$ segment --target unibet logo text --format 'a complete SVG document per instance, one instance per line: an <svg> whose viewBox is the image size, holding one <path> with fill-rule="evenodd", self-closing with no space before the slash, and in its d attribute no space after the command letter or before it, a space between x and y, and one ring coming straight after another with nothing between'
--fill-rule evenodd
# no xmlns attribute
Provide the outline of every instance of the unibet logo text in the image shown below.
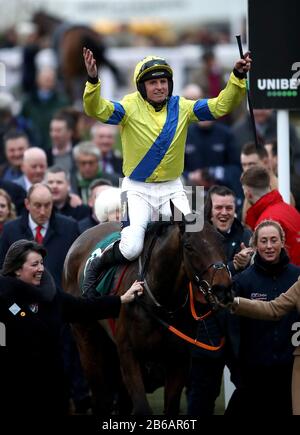
<svg viewBox="0 0 300 435"><path fill-rule="evenodd" d="M288 78L264 78L262 79L257 79L257 86L259 90L264 91L268 91L267 94L268 96L287 97L294 97L298 96L298 87L300 84L300 80L296 78L286 79Z"/></svg>

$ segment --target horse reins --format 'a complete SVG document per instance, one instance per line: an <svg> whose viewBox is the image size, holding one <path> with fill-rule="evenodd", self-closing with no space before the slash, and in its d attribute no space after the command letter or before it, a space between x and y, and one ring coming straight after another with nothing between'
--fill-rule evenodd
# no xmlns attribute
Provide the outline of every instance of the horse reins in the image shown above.
<svg viewBox="0 0 300 435"><path fill-rule="evenodd" d="M211 351L216 351L220 349L224 346L225 341L224 337L222 337L218 346L209 345L200 341L196 338L193 338L184 333L160 318L156 314L152 312L149 306L140 299L137 295L135 298L136 303L142 307L150 316L163 326L176 335L180 338L198 347ZM202 317L203 319L199 317L199 320L203 320L206 315Z"/></svg>
<svg viewBox="0 0 300 435"><path fill-rule="evenodd" d="M158 302L151 290L145 277L140 272L142 270L141 255L139 258L139 272L140 276L144 283L143 286L147 293L150 298L156 307L157 307L163 310L169 315L173 315L181 309L187 304L188 298L189 297L188 292L186 298L183 304L174 310L168 310L162 305Z"/></svg>
<svg viewBox="0 0 300 435"><path fill-rule="evenodd" d="M190 296L190 307L193 318L197 321L203 321L212 314L212 310L202 316L197 316L195 308L191 281L189 284L189 290L185 301L182 306L173 311L169 311L157 301L149 286L145 277L145 272L148 266L150 259L150 257L156 241L154 236L150 244L149 250L143 266L141 256L139 258L139 271L140 279L144 281L144 287L149 297L155 306L163 310L169 315L173 315L185 306ZM209 345L189 336L168 323L152 312L148 305L142 301L138 296L135 300L150 316L163 326L176 335L186 341L201 348L211 351L216 351L222 348L225 342L225 338L221 336L220 344L217 346ZM195 274L195 279L198 288L205 297L210 293L212 296L211 288L213 287L208 282L203 280L201 281L197 274ZM216 272L226 266L222 263L215 263L207 267L201 276L205 273L213 266L215 270L212 279L212 283ZM200 284L205 283L207 287L206 291Z"/></svg>

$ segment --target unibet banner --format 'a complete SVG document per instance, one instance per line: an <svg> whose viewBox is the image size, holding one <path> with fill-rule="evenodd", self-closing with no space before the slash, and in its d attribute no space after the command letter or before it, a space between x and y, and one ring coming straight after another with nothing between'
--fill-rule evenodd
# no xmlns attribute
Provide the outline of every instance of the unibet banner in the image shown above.
<svg viewBox="0 0 300 435"><path fill-rule="evenodd" d="M250 90L254 108L287 109L300 109L300 40L299 36L300 0L274 0L270 1L254 0L248 0L249 47L253 61L250 76Z"/></svg>

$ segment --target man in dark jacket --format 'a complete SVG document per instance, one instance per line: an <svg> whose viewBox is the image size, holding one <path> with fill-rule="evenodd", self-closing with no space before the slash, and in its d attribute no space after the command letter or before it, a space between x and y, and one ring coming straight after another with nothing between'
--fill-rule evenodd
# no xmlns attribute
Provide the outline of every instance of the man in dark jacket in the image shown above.
<svg viewBox="0 0 300 435"><path fill-rule="evenodd" d="M186 143L185 155L184 176L190 181L197 184L197 174L201 171L207 171L214 181L214 184L219 184L228 186L238 194L239 198L242 196L242 192L239 181L241 173L241 168L239 158L239 152L236 146L234 138L229 128L221 123L210 121L201 121L189 126Z"/></svg>
<svg viewBox="0 0 300 435"><path fill-rule="evenodd" d="M25 150L29 148L30 144L26 134L17 130L11 130L3 137L4 144L6 161L0 165L0 176L3 180L8 181L13 181L23 175L21 167L22 167L22 164Z"/></svg>
<svg viewBox="0 0 300 435"><path fill-rule="evenodd" d="M68 173L62 167L58 165L54 165L48 169L45 176L45 180L46 184L50 187L52 193L55 210L59 213L68 217L71 217L77 221L79 221L90 215L91 211L89 206L81 203L75 206L72 203L72 197L75 198L81 202L80 198L76 195L70 193L70 178Z"/></svg>
<svg viewBox="0 0 300 435"><path fill-rule="evenodd" d="M198 338L205 342L213 343L215 346L219 344L222 336L226 336L225 346L221 349L214 352L196 348L192 350L192 363L188 396L188 414L201 417L212 415L214 411L215 401L220 392L224 366L228 365L231 372L232 381L237 385L238 381L237 357L239 338L238 321L233 321L229 313L223 311L200 322L198 328ZM225 186L213 186L208 191L205 204L205 217L223 235L223 244L228 262L228 267L232 275L236 274L247 266L250 261L252 249L248 248L251 231L245 229L235 215L235 193Z"/></svg>
<svg viewBox="0 0 300 435"><path fill-rule="evenodd" d="M119 177L115 174L109 174L104 172L101 167L101 154L98 148L91 142L80 142L74 147L73 152L77 168L77 172L71 175L71 183L72 191L80 196L84 204L88 204L89 190L90 185L93 181L99 178L104 178L110 181L113 185L118 186L119 184Z"/></svg>
<svg viewBox="0 0 300 435"><path fill-rule="evenodd" d="M15 220L11 221L4 225L0 247L0 266L2 266L6 253L11 244L20 239L25 239L34 240L39 226L44 227L40 229L43 239L42 244L48 250L48 255L45 261L45 265L52 274L58 288L62 286L61 282L64 262L67 252L74 241L79 235L78 225L75 221L64 216L52 213L53 205L53 201L51 192L47 185L40 184L35 184L29 190L25 203L27 212Z"/></svg>
<svg viewBox="0 0 300 435"><path fill-rule="evenodd" d="M252 232L243 226L239 220L235 217L236 213L236 196L232 190L224 186L212 186L208 192L206 197L205 208L205 218L212 223L215 228L223 235L223 244L228 262L227 264L232 275L234 275L249 264L251 256L253 252L252 248L247 248Z"/></svg>
<svg viewBox="0 0 300 435"><path fill-rule="evenodd" d="M277 135L277 120L275 111L268 109L254 109L254 116L256 129L259 143L264 144L274 139ZM235 137L238 151L239 149L240 151L245 143L253 141L253 128L251 118L249 112L242 117L233 125L232 130ZM290 145L292 154L291 163L291 172L293 173L299 165L300 155L300 142L295 127L290 123L289 128Z"/></svg>
<svg viewBox="0 0 300 435"><path fill-rule="evenodd" d="M34 184L43 182L45 174L47 167L47 159L45 151L38 147L31 147L24 151L22 166L22 171L23 175L15 179L14 183L18 184L28 192L29 188Z"/></svg>
<svg viewBox="0 0 300 435"><path fill-rule="evenodd" d="M103 172L110 174L114 174L122 178L122 168L123 160L120 152L116 151L114 148L116 141L117 131L117 127L112 125L96 122L91 129L91 137L92 141L99 149L101 153L101 161Z"/></svg>

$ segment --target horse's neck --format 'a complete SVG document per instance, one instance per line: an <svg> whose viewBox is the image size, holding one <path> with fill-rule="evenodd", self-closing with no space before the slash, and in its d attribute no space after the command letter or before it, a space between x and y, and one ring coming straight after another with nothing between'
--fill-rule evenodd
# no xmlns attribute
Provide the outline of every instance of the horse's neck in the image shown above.
<svg viewBox="0 0 300 435"><path fill-rule="evenodd" d="M181 287L185 285L185 276L183 268L183 257L181 244L177 233L173 229L159 245L154 247L151 257L146 278L149 283L151 290L160 302L161 303L168 303L177 295L181 288Z"/></svg>

